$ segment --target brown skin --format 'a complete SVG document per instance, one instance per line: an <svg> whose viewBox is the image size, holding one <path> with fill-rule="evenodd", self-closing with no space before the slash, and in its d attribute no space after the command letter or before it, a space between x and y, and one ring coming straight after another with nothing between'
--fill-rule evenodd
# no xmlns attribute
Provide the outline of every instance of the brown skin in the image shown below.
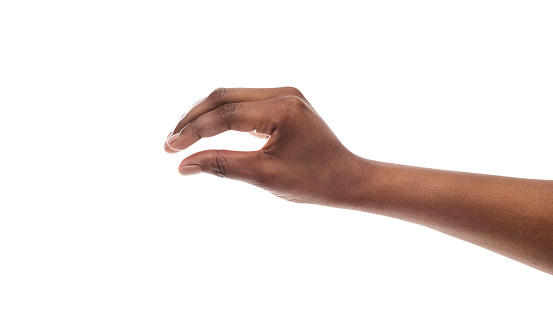
<svg viewBox="0 0 553 311"><path fill-rule="evenodd" d="M250 89L246 88L218 89L196 104L180 121L168 137L180 132L178 137L167 140L164 147L167 152L174 153L185 149L201 138L213 136L228 130L255 132L269 136L267 142L259 151L241 152L222 150L209 150L196 153L183 160L179 166L180 173L187 174L201 171L253 184L289 201L353 209L392 217L423 225L483 247L553 275L553 181L515 178L421 168L380 162L364 159L350 152L338 139L299 90L292 87Z"/></svg>

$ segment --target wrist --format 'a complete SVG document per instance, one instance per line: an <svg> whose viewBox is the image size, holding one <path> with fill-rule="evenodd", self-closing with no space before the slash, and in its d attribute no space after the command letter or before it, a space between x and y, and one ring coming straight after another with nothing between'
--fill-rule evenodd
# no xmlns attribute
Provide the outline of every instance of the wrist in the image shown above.
<svg viewBox="0 0 553 311"><path fill-rule="evenodd" d="M345 184L345 187L339 186L342 190L336 201L335 207L364 211L369 212L374 212L375 203L377 192L378 177L382 168L381 162L379 162L363 158L352 153L351 162L349 160L347 174L343 180L335 180L336 184Z"/></svg>

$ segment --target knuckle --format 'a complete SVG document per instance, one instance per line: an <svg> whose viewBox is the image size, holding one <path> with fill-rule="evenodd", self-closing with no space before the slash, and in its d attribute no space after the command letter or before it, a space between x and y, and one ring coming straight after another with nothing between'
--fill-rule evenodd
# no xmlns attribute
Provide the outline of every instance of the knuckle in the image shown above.
<svg viewBox="0 0 553 311"><path fill-rule="evenodd" d="M286 96L281 98L278 107L279 112L276 116L276 123L287 123L300 117L304 112L305 104L303 100L298 97L294 96Z"/></svg>
<svg viewBox="0 0 553 311"><path fill-rule="evenodd" d="M235 109L236 109L236 104L232 103L228 103L218 107L216 110L218 114L219 117L223 120L228 122L233 117Z"/></svg>
<svg viewBox="0 0 553 311"><path fill-rule="evenodd" d="M211 100L215 102L219 102L223 100L226 96L228 92L226 88L224 88L220 87L211 92L209 96L208 96Z"/></svg>
<svg viewBox="0 0 553 311"><path fill-rule="evenodd" d="M285 93L289 95L300 97L303 97L303 95L300 90L294 87L288 86L286 87L284 87Z"/></svg>
<svg viewBox="0 0 553 311"><path fill-rule="evenodd" d="M290 110L295 111L299 110L305 107L305 102L300 98L296 96L287 96L283 98L283 102L285 107Z"/></svg>
<svg viewBox="0 0 553 311"><path fill-rule="evenodd" d="M223 178L231 178L231 176L229 170L229 165L227 160L225 156L223 155L218 151L217 151L210 161L212 161L212 165L210 167L210 173L211 173L216 176Z"/></svg>

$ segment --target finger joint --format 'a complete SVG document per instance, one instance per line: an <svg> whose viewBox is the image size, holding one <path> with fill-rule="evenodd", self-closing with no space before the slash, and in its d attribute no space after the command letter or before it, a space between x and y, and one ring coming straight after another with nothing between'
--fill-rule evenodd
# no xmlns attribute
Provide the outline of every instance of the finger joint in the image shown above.
<svg viewBox="0 0 553 311"><path fill-rule="evenodd" d="M296 87L286 86L288 87L284 87L284 89L285 93L289 95L294 96L301 98L303 98L304 97L302 93L299 89L295 88Z"/></svg>
<svg viewBox="0 0 553 311"><path fill-rule="evenodd" d="M229 171L229 167L228 162L225 156L223 155L218 151L217 152L213 158L212 174L219 177L224 178L231 178Z"/></svg>
<svg viewBox="0 0 553 311"><path fill-rule="evenodd" d="M283 105L285 109L289 112L295 113L299 111L305 107L305 102L300 98L296 96L287 96L283 98Z"/></svg>
<svg viewBox="0 0 553 311"><path fill-rule="evenodd" d="M216 103L223 102L227 96L228 90L225 88L220 87L211 92L212 93L208 96L211 101Z"/></svg>
<svg viewBox="0 0 553 311"><path fill-rule="evenodd" d="M234 112L236 108L236 104L232 103L228 103L220 106L217 108L217 112L219 116L226 124L229 129L230 129L230 120L233 118Z"/></svg>

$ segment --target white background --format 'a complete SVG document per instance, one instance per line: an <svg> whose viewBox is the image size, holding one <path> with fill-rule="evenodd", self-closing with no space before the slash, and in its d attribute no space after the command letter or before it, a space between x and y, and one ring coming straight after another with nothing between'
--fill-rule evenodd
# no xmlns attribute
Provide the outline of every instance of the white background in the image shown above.
<svg viewBox="0 0 553 311"><path fill-rule="evenodd" d="M204 140L177 156L164 153L162 146L167 134L191 105L218 87L265 87L294 86L300 89L345 145L357 154L374 160L443 169L540 179L553 179L550 108L553 103L553 7L550 1L476 1L249 1L0 1L0 135L2 144L0 214L0 310L523 310L552 310L553 277L479 247L420 226L372 214L283 201L251 185L206 175L181 177L176 166L186 155L208 148L254 150L265 143L245 133L228 133Z"/></svg>

